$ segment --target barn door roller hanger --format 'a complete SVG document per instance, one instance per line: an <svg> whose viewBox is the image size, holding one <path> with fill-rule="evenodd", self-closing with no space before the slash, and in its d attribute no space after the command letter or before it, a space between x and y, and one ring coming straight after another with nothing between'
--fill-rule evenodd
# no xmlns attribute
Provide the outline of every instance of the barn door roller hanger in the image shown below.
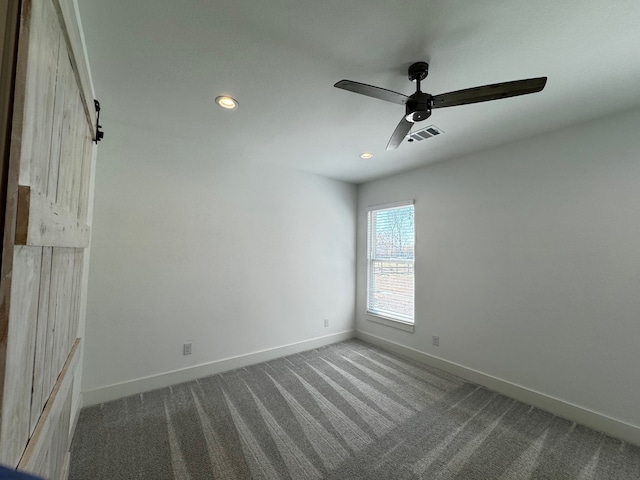
<svg viewBox="0 0 640 480"><path fill-rule="evenodd" d="M94 99L94 104L97 115L96 124L96 137L94 141L96 144L104 138L104 133L101 129L102 127L99 122L100 122L100 103L98 100Z"/></svg>

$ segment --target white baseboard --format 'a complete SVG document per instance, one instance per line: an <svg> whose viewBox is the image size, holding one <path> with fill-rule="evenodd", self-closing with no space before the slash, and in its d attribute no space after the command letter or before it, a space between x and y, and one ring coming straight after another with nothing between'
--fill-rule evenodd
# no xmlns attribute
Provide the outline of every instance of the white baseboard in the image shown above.
<svg viewBox="0 0 640 480"><path fill-rule="evenodd" d="M350 339L355 337L355 329L277 347L223 359L212 362L141 378L82 392L82 406L89 406L177 384L262 362Z"/></svg>
<svg viewBox="0 0 640 480"><path fill-rule="evenodd" d="M640 427L621 421L556 398L472 369L399 344L358 330L355 336L359 339L447 372L469 381L559 416L636 445L640 445Z"/></svg>

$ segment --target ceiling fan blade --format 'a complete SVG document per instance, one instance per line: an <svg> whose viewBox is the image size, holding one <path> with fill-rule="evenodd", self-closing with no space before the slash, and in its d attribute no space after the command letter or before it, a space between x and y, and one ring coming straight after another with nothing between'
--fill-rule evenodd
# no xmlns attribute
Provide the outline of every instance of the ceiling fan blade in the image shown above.
<svg viewBox="0 0 640 480"><path fill-rule="evenodd" d="M468 104L488 101L539 92L543 89L547 81L547 77L539 77L530 79L499 83L461 90L437 95L432 97L432 108L440 108Z"/></svg>
<svg viewBox="0 0 640 480"><path fill-rule="evenodd" d="M401 120L392 135L387 145L386 150L390 150L395 149L400 145L411 129L414 123L408 121L404 116Z"/></svg>
<svg viewBox="0 0 640 480"><path fill-rule="evenodd" d="M400 93L374 86L348 80L341 80L334 85L334 87L339 88L393 103L404 105L407 101L408 97Z"/></svg>

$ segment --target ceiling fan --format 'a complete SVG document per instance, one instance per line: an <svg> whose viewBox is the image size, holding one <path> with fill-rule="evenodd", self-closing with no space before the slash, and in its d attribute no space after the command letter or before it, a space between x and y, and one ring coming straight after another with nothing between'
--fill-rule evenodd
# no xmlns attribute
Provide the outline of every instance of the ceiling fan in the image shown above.
<svg viewBox="0 0 640 480"><path fill-rule="evenodd" d="M543 89L547 81L547 77L534 78L487 85L455 91L433 96L420 90L420 82L428 76L428 62L416 62L408 68L408 77L411 81L416 82L416 92L409 96L390 90L349 80L342 80L336 83L335 87L390 102L405 105L406 111L392 135L387 145L386 150L396 149L408 134L414 123L430 118L432 108L440 108L482 102L539 92Z"/></svg>

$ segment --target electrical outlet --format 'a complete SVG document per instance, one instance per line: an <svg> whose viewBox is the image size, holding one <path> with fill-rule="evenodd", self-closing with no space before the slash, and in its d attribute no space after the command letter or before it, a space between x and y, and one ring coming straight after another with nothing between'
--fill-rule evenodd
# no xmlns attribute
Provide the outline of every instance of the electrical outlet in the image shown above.
<svg viewBox="0 0 640 480"><path fill-rule="evenodd" d="M434 336L436 335L432 336L432 345L437 346L439 346L439 336Z"/></svg>
<svg viewBox="0 0 640 480"><path fill-rule="evenodd" d="M184 343L183 348L183 355L191 355L192 353L192 342L188 342L190 343Z"/></svg>
<svg viewBox="0 0 640 480"><path fill-rule="evenodd" d="M324 320L324 327L329 327L329 320L330 319L326 318Z"/></svg>

